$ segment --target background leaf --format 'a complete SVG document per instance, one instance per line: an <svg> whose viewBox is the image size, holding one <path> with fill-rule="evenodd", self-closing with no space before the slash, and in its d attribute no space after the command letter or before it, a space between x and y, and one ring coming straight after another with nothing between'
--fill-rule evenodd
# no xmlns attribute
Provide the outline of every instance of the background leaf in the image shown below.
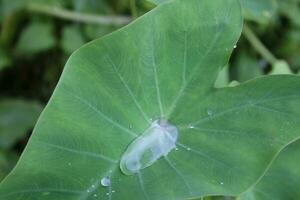
<svg viewBox="0 0 300 200"><path fill-rule="evenodd" d="M251 20L255 21L259 23L266 24L270 21L276 12L277 7L277 3L276 0L240 0L242 5L244 15L247 20Z"/></svg>
<svg viewBox="0 0 300 200"><path fill-rule="evenodd" d="M43 22L34 22L27 27L26 28L19 39L16 50L17 48L18 53L27 55L31 55L35 53L47 50L51 48L55 45L55 40L53 34L53 28L51 24ZM34 36L34 40L32 40L32 36Z"/></svg>
<svg viewBox="0 0 300 200"><path fill-rule="evenodd" d="M39 103L20 100L14 100L9 99L5 100L1 100L0 103L0 149L7 149L15 145L16 141L24 136L34 125L42 109L42 107Z"/></svg>
<svg viewBox="0 0 300 200"><path fill-rule="evenodd" d="M70 26L64 28L63 33L61 44L62 47L66 54L70 54L76 50L80 47L85 43L85 41L83 37L80 33L79 28L78 26Z"/></svg>

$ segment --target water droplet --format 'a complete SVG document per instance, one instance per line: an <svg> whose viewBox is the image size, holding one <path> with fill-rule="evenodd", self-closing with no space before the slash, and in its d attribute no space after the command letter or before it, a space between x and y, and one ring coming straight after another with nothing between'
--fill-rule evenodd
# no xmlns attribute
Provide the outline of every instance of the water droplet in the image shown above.
<svg viewBox="0 0 300 200"><path fill-rule="evenodd" d="M196 128L192 125L188 125L190 126L188 128L192 129Z"/></svg>
<svg viewBox="0 0 300 200"><path fill-rule="evenodd" d="M115 190L112 190L112 193L115 193Z"/></svg>
<svg viewBox="0 0 300 200"><path fill-rule="evenodd" d="M95 194L92 196L96 197L99 195Z"/></svg>
<svg viewBox="0 0 300 200"><path fill-rule="evenodd" d="M91 192L89 191L91 190L87 190L87 193Z"/></svg>
<svg viewBox="0 0 300 200"><path fill-rule="evenodd" d="M176 148L176 143L178 135L178 131L176 127L170 124L165 120L155 120L151 125L144 133L133 141L128 147L122 156L120 164L120 168L123 173L127 175L132 175L136 173L142 169L146 168L150 166L163 156L165 156L171 151Z"/></svg>
<svg viewBox="0 0 300 200"><path fill-rule="evenodd" d="M106 193L107 197L109 194L110 193Z"/></svg>
<svg viewBox="0 0 300 200"><path fill-rule="evenodd" d="M207 114L210 116L214 115L213 114L213 111L211 110L207 110Z"/></svg>
<svg viewBox="0 0 300 200"><path fill-rule="evenodd" d="M132 129L134 127L131 125L129 125L129 129Z"/></svg>
<svg viewBox="0 0 300 200"><path fill-rule="evenodd" d="M190 151L192 149L188 147L187 150Z"/></svg>
<svg viewBox="0 0 300 200"><path fill-rule="evenodd" d="M70 161L68 164L70 167L72 165Z"/></svg>
<svg viewBox="0 0 300 200"><path fill-rule="evenodd" d="M111 181L109 177L103 177L101 180L101 185L105 187L107 187L111 185Z"/></svg>
<svg viewBox="0 0 300 200"><path fill-rule="evenodd" d="M224 185L224 183L222 182L219 183L222 185Z"/></svg>
<svg viewBox="0 0 300 200"><path fill-rule="evenodd" d="M178 148L176 146L175 151L178 151Z"/></svg>
<svg viewBox="0 0 300 200"><path fill-rule="evenodd" d="M90 186L93 188L95 188L95 185Z"/></svg>
<svg viewBox="0 0 300 200"><path fill-rule="evenodd" d="M234 45L234 49L238 48L237 47L237 45Z"/></svg>

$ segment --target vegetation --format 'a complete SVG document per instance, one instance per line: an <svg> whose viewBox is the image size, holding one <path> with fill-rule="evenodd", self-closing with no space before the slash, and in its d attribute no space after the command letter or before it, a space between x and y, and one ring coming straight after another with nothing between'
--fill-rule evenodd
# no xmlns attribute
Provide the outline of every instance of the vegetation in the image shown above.
<svg viewBox="0 0 300 200"><path fill-rule="evenodd" d="M300 144L298 140L300 127L300 79L297 75L300 71L300 0L294 0L200 0L153 0L149 1L127 0L102 1L90 0L48 0L43 2L35 0L0 0L0 180L4 179L0 185L0 199L44 199L116 199L200 199L279 200L300 198ZM165 134L173 137L157 137L156 134ZM13 171L7 176L18 161Z"/></svg>

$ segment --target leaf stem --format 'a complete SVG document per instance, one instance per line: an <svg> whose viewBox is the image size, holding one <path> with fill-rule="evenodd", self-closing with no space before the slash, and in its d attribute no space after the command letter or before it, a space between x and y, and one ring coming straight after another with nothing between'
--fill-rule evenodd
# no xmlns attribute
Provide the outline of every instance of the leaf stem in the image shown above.
<svg viewBox="0 0 300 200"><path fill-rule="evenodd" d="M256 50L257 52L261 54L261 56L265 59L272 65L274 65L278 60L268 49L259 39L255 34L246 23L245 25L244 23L243 34L245 37Z"/></svg>
<svg viewBox="0 0 300 200"><path fill-rule="evenodd" d="M35 4L30 4L26 7L28 11L47 15L63 19L68 20L85 23L105 25L123 25L128 24L131 20L131 18L126 16L102 16L90 14L84 14L75 12L60 8L51 6L47 6Z"/></svg>
<svg viewBox="0 0 300 200"><path fill-rule="evenodd" d="M136 19L138 16L136 5L136 1L134 0L130 0L130 5L131 13L133 18Z"/></svg>

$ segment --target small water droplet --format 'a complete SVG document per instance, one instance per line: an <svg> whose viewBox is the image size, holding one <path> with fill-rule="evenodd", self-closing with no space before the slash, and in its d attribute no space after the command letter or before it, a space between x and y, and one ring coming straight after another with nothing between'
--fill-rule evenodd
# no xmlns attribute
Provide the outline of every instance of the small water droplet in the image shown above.
<svg viewBox="0 0 300 200"><path fill-rule="evenodd" d="M91 192L89 191L91 190L87 190L87 193Z"/></svg>
<svg viewBox="0 0 300 200"><path fill-rule="evenodd" d="M112 190L112 193L115 193L115 190Z"/></svg>
<svg viewBox="0 0 300 200"><path fill-rule="evenodd" d="M238 48L237 47L237 45L234 45L234 49Z"/></svg>
<svg viewBox="0 0 300 200"><path fill-rule="evenodd" d="M95 188L95 185L90 186L93 188Z"/></svg>
<svg viewBox="0 0 300 200"><path fill-rule="evenodd" d="M134 128L133 127L130 123L129 128L130 129Z"/></svg>
<svg viewBox="0 0 300 200"><path fill-rule="evenodd" d="M211 110L207 110L207 114L210 116L214 115L213 114L213 111Z"/></svg>
<svg viewBox="0 0 300 200"><path fill-rule="evenodd" d="M70 167L72 165L70 161L68 164Z"/></svg>
<svg viewBox="0 0 300 200"><path fill-rule="evenodd" d="M111 181L109 177L103 177L101 180L101 185L105 187L107 187L111 185Z"/></svg>
<svg viewBox="0 0 300 200"><path fill-rule="evenodd" d="M224 185L224 183L222 182L219 183L222 185Z"/></svg>
<svg viewBox="0 0 300 200"><path fill-rule="evenodd" d="M110 193L106 193L107 197L109 194Z"/></svg>
<svg viewBox="0 0 300 200"><path fill-rule="evenodd" d="M178 151L178 148L176 146L175 151Z"/></svg>
<svg viewBox="0 0 300 200"><path fill-rule="evenodd" d="M92 196L96 197L99 195L95 194Z"/></svg>
<svg viewBox="0 0 300 200"><path fill-rule="evenodd" d="M192 129L196 128L192 125L188 125L190 126L188 128Z"/></svg>
<svg viewBox="0 0 300 200"><path fill-rule="evenodd" d="M190 151L192 149L188 147L187 150Z"/></svg>

